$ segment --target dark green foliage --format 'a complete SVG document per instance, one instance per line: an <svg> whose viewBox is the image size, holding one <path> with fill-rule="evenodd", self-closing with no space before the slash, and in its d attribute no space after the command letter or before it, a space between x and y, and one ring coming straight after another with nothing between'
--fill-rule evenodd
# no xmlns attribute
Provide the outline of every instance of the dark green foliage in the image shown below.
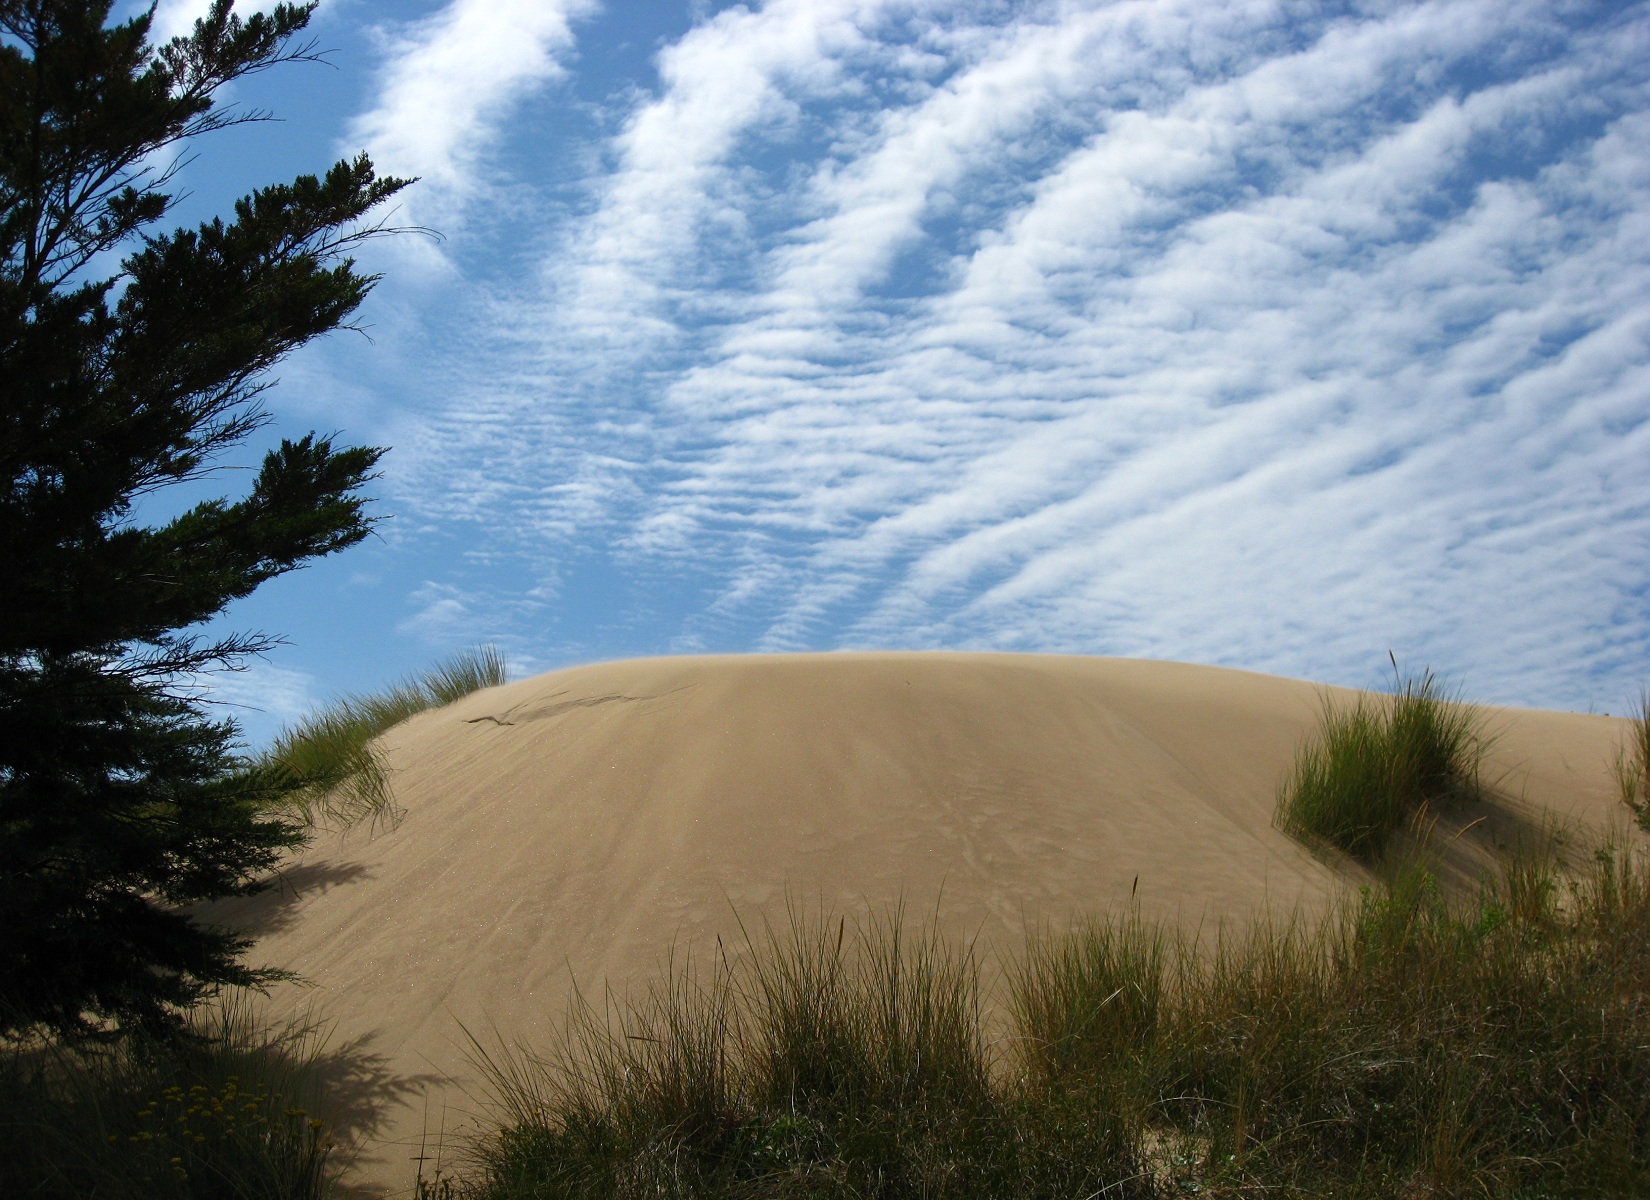
<svg viewBox="0 0 1650 1200"><path fill-rule="evenodd" d="M1360 700L1349 708L1335 708L1327 700L1317 734L1301 751L1278 797L1277 824L1294 836L1326 843L1365 861L1377 859L1391 834L1429 806L1476 797L1483 741L1472 709L1446 698L1430 671L1418 679L1402 680L1384 700Z"/></svg>
<svg viewBox="0 0 1650 1200"><path fill-rule="evenodd" d="M358 222L404 182L377 179L365 158L257 192L236 204L233 219L159 235L145 232L170 209L166 171L149 168L169 147L243 119L213 108L213 93L231 80L307 53L289 48L312 7L288 5L242 20L221 0L191 34L156 50L147 45L148 15L109 28L107 0L0 0L0 467L0 898L0 1032L175 1025L177 1012L217 986L268 977L239 964L240 941L181 916L176 906L242 892L304 836L301 824L269 815L273 803L296 784L277 771L246 771L234 756L234 726L213 721L181 685L194 671L230 665L275 643L264 636L204 637L193 631L270 578L359 541L370 529L361 491L382 451L307 436L268 453L246 496L205 501L161 525L136 521L134 505L156 489L202 477L214 459L264 423L256 401L280 357L347 320L374 282L354 270L348 251L377 229ZM90 274L130 245L115 276Z"/></svg>

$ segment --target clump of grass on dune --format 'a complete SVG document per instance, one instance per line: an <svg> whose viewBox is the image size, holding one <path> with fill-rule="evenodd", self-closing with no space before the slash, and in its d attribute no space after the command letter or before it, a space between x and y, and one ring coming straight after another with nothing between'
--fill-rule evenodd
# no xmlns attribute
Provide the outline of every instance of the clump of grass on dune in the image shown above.
<svg viewBox="0 0 1650 1200"><path fill-rule="evenodd" d="M1447 900L1419 858L1396 866L1385 883L1321 924L1267 920L1208 940L1128 914L1037 939L1007 972L1006 1035L988 1040L972 952L883 920L845 935L843 923L801 923L740 966L718 965L707 982L680 970L616 1021L582 1020L548 1062L517 1053L489 1059L502 1128L473 1147L467 1176L425 1181L423 1194L491 1200L561 1197L1136 1197L1278 1195L1353 1198L1404 1196L1616 1197L1650 1190L1650 860L1626 851L1601 851L1577 877L1564 874L1554 855L1517 855L1474 896Z"/></svg>
<svg viewBox="0 0 1650 1200"><path fill-rule="evenodd" d="M1119 1111L1139 1124L1150 1085L1150 1068L1140 1051L1154 1041L1164 1009L1170 939L1163 928L1143 922L1137 912L1123 919L1091 920L1060 936L1044 934L1029 939L1024 955L1012 967L1010 993L1018 1063L1030 1087L1044 1095L1101 1088Z"/></svg>
<svg viewBox="0 0 1650 1200"><path fill-rule="evenodd" d="M1445 695L1431 671L1398 682L1391 696L1376 700L1361 698L1350 707L1336 707L1326 700L1318 732L1299 754L1279 793L1276 821L1281 828L1298 838L1325 843L1368 862L1380 856L1390 836L1428 806L1478 795L1483 738L1477 717L1469 707Z"/></svg>
<svg viewBox="0 0 1650 1200"><path fill-rule="evenodd" d="M45 1200L143 1200L229 1198L252 1200L317 1200L331 1193L333 1142L327 1126L314 1113L323 1105L315 1064L320 1042L316 1029L300 1025L273 1031L258 1027L243 1004L232 1002L193 1014L185 1036L166 1040L132 1034L118 1043L71 1046L51 1041L0 1047L0 1195Z"/></svg>
<svg viewBox="0 0 1650 1200"><path fill-rule="evenodd" d="M280 779L299 781L299 788L283 793L283 802L310 824L350 825L365 820L380 820L393 810L387 774L375 742L385 731L418 713L453 702L477 690L506 683L506 667L498 648L486 646L450 657L417 676L373 694L343 697L283 732L253 768Z"/></svg>
<svg viewBox="0 0 1650 1200"><path fill-rule="evenodd" d="M1614 765L1622 801L1632 813L1639 827L1650 833L1650 689L1641 693L1636 713L1631 714L1625 744L1619 749Z"/></svg>

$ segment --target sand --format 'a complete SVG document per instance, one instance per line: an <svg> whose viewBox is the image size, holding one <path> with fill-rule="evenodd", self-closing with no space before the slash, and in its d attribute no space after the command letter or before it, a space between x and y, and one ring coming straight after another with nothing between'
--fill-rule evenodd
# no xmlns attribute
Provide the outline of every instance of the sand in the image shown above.
<svg viewBox="0 0 1650 1200"><path fill-rule="evenodd" d="M253 961L297 970L312 986L277 988L268 1005L278 1015L307 1009L334 1023L338 1096L360 1150L350 1177L357 1189L406 1194L422 1147L471 1125L480 1106L464 1029L487 1042L549 1039L564 1017L574 981L589 996L644 987L669 956L784 919L788 904L857 915L899 903L991 953L1012 953L1029 929L1137 901L1148 913L1207 923L1245 919L1265 906L1319 911L1360 881L1355 870L1309 853L1271 826L1277 786L1327 696L1350 697L1309 683L1220 668L1131 660L958 652L653 658L576 667L482 692L393 729L384 742L402 818L391 828L324 837L286 871L283 890L218 910L221 918L258 934ZM1609 765L1624 723L1604 717L1499 709L1484 713L1497 740L1486 764L1499 798L1458 842L1465 854L1553 818L1597 830L1619 821Z"/></svg>

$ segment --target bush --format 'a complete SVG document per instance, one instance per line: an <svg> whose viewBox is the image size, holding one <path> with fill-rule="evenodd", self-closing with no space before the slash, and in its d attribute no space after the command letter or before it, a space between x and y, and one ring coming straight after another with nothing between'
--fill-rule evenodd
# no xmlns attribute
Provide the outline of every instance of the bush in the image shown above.
<svg viewBox="0 0 1650 1200"><path fill-rule="evenodd" d="M1476 798L1479 791L1479 764L1484 746L1477 717L1470 708L1444 695L1433 674L1400 681L1391 696L1381 700L1360 699L1349 708L1336 708L1326 699L1317 733L1300 752L1279 794L1276 824L1295 837L1324 842L1367 862L1379 856L1391 834L1428 807L1452 800Z"/></svg>

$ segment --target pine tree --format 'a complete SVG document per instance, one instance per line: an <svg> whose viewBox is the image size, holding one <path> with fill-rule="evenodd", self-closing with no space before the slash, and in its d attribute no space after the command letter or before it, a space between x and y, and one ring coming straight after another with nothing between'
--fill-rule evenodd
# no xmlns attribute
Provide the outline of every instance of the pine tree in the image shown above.
<svg viewBox="0 0 1650 1200"><path fill-rule="evenodd" d="M340 447L313 434L269 452L246 495L203 502L162 523L139 522L137 502L168 486L196 480L268 419L258 400L282 356L346 322L375 282L348 255L381 228L366 215L409 181L378 178L365 156L237 201L232 219L154 234L176 198L167 192L180 144L257 116L213 106L215 92L250 73L314 54L295 40L315 6L286 5L242 19L218 0L190 35L155 48L147 42L151 13L111 25L109 0L0 0L0 456L7 488L0 495L0 1034L173 1029L181 1011L226 984L259 984L281 974L245 965L246 940L191 918L184 906L249 891L305 833L277 804L292 781L245 767L233 723L214 719L186 685L198 671L235 666L274 643L260 635L204 636L202 625L270 578L362 540L372 525L363 494L381 449Z"/></svg>

